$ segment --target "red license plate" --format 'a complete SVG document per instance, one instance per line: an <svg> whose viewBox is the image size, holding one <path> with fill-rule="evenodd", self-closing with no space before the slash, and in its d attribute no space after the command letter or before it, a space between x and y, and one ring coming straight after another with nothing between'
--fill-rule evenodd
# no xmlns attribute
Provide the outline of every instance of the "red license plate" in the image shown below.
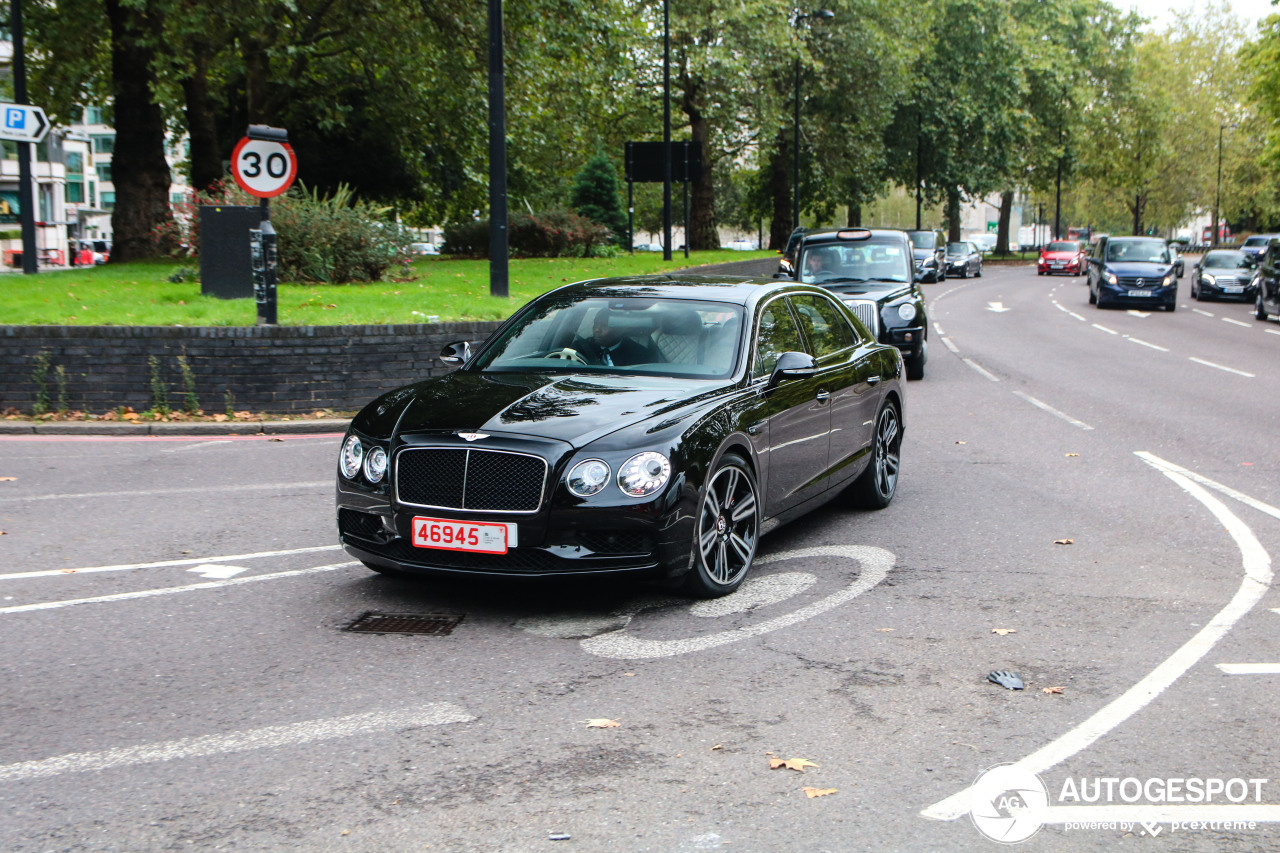
<svg viewBox="0 0 1280 853"><path fill-rule="evenodd" d="M423 517L415 517L412 522L412 543L415 547L445 550L500 554L506 554L509 548L516 545L516 525L511 523L471 522Z"/></svg>

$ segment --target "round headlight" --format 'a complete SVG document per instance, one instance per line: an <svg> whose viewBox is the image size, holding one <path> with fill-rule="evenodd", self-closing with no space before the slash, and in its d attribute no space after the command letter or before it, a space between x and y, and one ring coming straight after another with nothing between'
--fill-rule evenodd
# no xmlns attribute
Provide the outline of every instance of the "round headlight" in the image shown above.
<svg viewBox="0 0 1280 853"><path fill-rule="evenodd" d="M386 451L380 447L375 447L366 454L363 466L365 477L371 483L379 483L386 473L388 460Z"/></svg>
<svg viewBox="0 0 1280 853"><path fill-rule="evenodd" d="M627 461L620 470L618 476L618 486L625 494L635 497L644 497L654 494L666 484L670 476L671 468L670 463L666 457L659 453L650 451L638 454Z"/></svg>
<svg viewBox="0 0 1280 853"><path fill-rule="evenodd" d="M343 476L349 479L355 478L359 472L363 461L364 453L363 447L358 437L351 435L344 443L340 453L339 467Z"/></svg>
<svg viewBox="0 0 1280 853"><path fill-rule="evenodd" d="M567 486L572 493L580 497L589 497L598 493L607 485L611 471L606 462L596 459L580 462L571 469L567 478Z"/></svg>
<svg viewBox="0 0 1280 853"><path fill-rule="evenodd" d="M917 309L912 303L902 303L897 310L898 314L901 319L908 322L914 319L917 314Z"/></svg>

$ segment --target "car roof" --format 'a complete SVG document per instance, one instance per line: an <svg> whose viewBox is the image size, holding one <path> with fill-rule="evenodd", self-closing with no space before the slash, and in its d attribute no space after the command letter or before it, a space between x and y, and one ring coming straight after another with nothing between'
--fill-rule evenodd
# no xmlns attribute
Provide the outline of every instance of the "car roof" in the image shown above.
<svg viewBox="0 0 1280 853"><path fill-rule="evenodd" d="M904 241L908 240L907 232L896 229L872 229L860 227L846 227L844 228L830 228L810 230L803 238L803 243L816 242L848 242L853 243L860 242L860 240L840 237L839 234L854 231L870 233L868 239L895 239L899 238Z"/></svg>
<svg viewBox="0 0 1280 853"><path fill-rule="evenodd" d="M568 284L543 296L642 298L667 299L689 299L720 302L747 306L776 293L791 292L830 293L822 288L785 279L779 279L673 273L666 274L594 279Z"/></svg>

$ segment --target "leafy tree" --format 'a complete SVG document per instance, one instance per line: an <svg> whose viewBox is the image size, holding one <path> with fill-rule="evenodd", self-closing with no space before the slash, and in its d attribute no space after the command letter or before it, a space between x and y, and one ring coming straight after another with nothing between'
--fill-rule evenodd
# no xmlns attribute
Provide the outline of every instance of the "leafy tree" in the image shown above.
<svg viewBox="0 0 1280 853"><path fill-rule="evenodd" d="M609 228L615 241L621 242L627 235L627 219L619 199L617 174L610 159L601 153L591 158L579 174L572 191L572 205L580 215Z"/></svg>

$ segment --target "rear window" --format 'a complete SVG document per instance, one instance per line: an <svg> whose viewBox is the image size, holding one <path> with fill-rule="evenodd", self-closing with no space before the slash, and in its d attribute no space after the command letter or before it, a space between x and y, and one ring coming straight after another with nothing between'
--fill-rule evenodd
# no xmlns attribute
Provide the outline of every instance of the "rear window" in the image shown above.
<svg viewBox="0 0 1280 853"><path fill-rule="evenodd" d="M912 231L908 233L912 243L918 248L923 249L933 249L937 244L936 233L928 231Z"/></svg>

